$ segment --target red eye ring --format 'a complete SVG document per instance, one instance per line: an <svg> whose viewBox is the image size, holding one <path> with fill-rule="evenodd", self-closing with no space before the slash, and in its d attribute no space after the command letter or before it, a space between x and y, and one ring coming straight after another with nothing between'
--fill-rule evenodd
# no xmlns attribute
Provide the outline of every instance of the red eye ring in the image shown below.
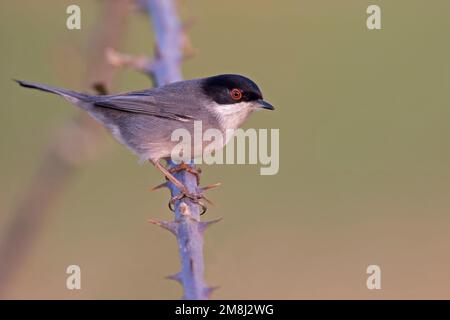
<svg viewBox="0 0 450 320"><path fill-rule="evenodd" d="M239 89L235 88L231 90L230 93L231 98L236 101L240 100L242 97L242 91Z"/></svg>

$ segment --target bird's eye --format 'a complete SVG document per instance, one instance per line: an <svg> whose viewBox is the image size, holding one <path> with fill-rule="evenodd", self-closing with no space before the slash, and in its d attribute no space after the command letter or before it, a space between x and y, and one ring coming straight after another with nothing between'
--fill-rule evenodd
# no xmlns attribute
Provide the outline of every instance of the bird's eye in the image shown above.
<svg viewBox="0 0 450 320"><path fill-rule="evenodd" d="M236 88L235 88L230 91L231 98L236 101L240 100L242 97L242 91Z"/></svg>

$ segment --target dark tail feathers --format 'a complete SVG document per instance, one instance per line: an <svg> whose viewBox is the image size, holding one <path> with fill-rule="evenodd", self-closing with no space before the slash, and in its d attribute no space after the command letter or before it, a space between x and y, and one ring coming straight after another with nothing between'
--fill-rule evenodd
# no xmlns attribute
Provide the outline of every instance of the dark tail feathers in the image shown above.
<svg viewBox="0 0 450 320"><path fill-rule="evenodd" d="M28 88L35 89L60 95L70 102L77 104L78 102L85 101L89 101L91 96L73 91L65 89L59 88L54 87L43 84L34 83L25 81L18 80L14 80L18 83L23 87Z"/></svg>

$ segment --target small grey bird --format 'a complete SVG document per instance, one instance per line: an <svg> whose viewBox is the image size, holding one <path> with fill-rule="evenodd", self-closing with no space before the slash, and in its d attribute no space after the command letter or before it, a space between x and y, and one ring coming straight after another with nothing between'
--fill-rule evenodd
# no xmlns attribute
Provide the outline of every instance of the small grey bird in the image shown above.
<svg viewBox="0 0 450 320"><path fill-rule="evenodd" d="M174 130L181 128L188 130L193 137L194 127L194 121L202 121L202 131L212 128L218 129L225 135L227 129L237 129L248 117L254 110L263 108L273 110L273 106L263 100L261 91L253 81L240 75L225 74L210 77L177 82L157 88L120 94L97 96L25 81L17 81L21 86L57 94L86 111L95 119L109 130L117 140L129 148L143 160L148 160L156 166L183 194L188 195L186 188L172 173L161 164L161 159L169 159L172 151L177 142L171 140L171 135ZM193 147L191 158L201 156L193 152L202 149Z"/></svg>

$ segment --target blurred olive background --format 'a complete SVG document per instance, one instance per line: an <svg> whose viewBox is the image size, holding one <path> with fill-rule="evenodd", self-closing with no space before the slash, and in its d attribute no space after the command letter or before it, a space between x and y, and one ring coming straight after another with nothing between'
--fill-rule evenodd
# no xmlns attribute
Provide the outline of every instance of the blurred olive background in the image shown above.
<svg viewBox="0 0 450 320"><path fill-rule="evenodd" d="M223 73L239 73L249 76L259 84L268 100L277 107L276 111L255 113L245 127L280 128L280 172L274 176L259 176L259 167L251 165L203 166L203 184L222 181L222 187L208 193L217 205L210 208L204 219L225 218L206 233L205 255L208 284L221 287L212 297L230 299L379 298L450 298L450 124L450 19L450 2L442 0L364 1L223 1L189 0L181 3L182 18L195 17L197 22L189 33L198 54L183 64L184 78L191 78ZM163 278L180 270L177 247L174 236L146 222L150 218L173 219L167 208L168 192L150 193L148 188L164 181L159 172L147 164L138 166L136 157L108 136L108 144L93 161L87 162L76 174L58 202L54 204L28 255L18 269L5 298L118 299L178 299L182 293L180 285ZM0 235L4 235L13 219L12 211L21 200L45 153L45 148L61 124L79 110L56 96L20 89L11 79L18 78L82 90L88 89L85 82L87 43L101 8L96 1L47 1L0 1L0 83L1 97L0 120ZM148 18L134 11L130 17L130 29L121 52L152 54L154 40ZM115 92L146 88L151 85L146 76L130 70L118 70L115 79ZM369 31L366 27L366 9L369 4L379 4L382 11L382 31ZM82 7L82 30L66 30L66 6L76 3ZM71 264L81 265L83 290L66 290L66 267ZM366 267L372 264L380 265L382 272L382 290L366 289Z"/></svg>

